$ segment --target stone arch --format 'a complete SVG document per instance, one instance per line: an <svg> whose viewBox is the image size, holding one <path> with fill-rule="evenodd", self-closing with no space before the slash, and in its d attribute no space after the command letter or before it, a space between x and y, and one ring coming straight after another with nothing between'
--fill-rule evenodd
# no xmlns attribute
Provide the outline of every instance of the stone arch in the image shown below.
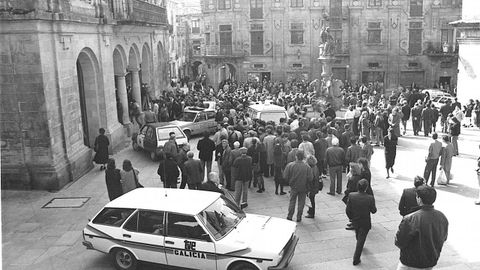
<svg viewBox="0 0 480 270"><path fill-rule="evenodd" d="M147 43L144 43L144 44L142 48L142 61L140 65L141 69L141 73L140 75L142 86L142 87L147 86L148 90L143 88L142 93L142 107L147 108L149 105L152 98L154 98L152 95L153 91L152 86L153 88L152 79L152 68L151 61L152 57L150 48Z"/></svg>
<svg viewBox="0 0 480 270"><path fill-rule="evenodd" d="M98 60L94 52L90 48L86 47L81 50L76 61L76 69L79 95L80 111L84 144L89 147L93 147L94 145L95 138L98 134L98 130L101 126L100 120L99 103L105 100L101 98L103 90L102 76Z"/></svg>
<svg viewBox="0 0 480 270"><path fill-rule="evenodd" d="M162 88L166 86L167 82L167 73L168 75L167 69L167 63L166 52L162 42L158 42L157 44L158 60L158 76L160 79L159 84Z"/></svg>
<svg viewBox="0 0 480 270"><path fill-rule="evenodd" d="M139 50L136 44L134 43L133 43L130 48L129 52L128 61L128 68L134 69L138 69L139 68L140 60L140 55Z"/></svg>
<svg viewBox="0 0 480 270"><path fill-rule="evenodd" d="M117 117L118 123L125 124L129 123L128 112L128 101L127 94L125 77L127 66L127 58L124 50L121 45L117 45L114 50L112 55L113 59L112 63L113 63L115 90Z"/></svg>

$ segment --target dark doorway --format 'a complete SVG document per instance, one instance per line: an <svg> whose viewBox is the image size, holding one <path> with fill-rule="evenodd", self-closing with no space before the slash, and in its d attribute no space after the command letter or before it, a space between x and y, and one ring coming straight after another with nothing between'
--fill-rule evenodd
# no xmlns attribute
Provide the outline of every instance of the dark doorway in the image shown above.
<svg viewBox="0 0 480 270"><path fill-rule="evenodd" d="M76 64L77 70L78 83L79 93L80 104L81 116L82 123L83 137L84 144L87 146L90 146L89 136L88 121L87 112L86 101L84 84L84 80L82 68L80 62L77 60Z"/></svg>
<svg viewBox="0 0 480 270"><path fill-rule="evenodd" d="M269 82L271 79L271 73L269 72L263 72L261 73L262 79L262 81L266 81Z"/></svg>
<svg viewBox="0 0 480 270"><path fill-rule="evenodd" d="M450 85L451 81L451 77L449 76L441 76L439 79L439 81L440 85L441 85L445 87L446 85Z"/></svg>

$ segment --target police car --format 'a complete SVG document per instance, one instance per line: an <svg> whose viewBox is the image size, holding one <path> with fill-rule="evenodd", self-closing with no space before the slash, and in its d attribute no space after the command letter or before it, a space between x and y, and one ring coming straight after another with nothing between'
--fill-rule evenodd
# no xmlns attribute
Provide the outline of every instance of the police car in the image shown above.
<svg viewBox="0 0 480 270"><path fill-rule="evenodd" d="M91 220L83 231L83 245L88 249L93 249L110 255L116 268L125 270L136 269L138 261L142 261L183 268L203 269L250 270L260 269L265 270L283 269L288 265L293 256L299 238L296 234L296 224L292 221L271 217L244 213L236 204L221 194L216 192L176 189L150 188L138 188L110 202Z"/></svg>

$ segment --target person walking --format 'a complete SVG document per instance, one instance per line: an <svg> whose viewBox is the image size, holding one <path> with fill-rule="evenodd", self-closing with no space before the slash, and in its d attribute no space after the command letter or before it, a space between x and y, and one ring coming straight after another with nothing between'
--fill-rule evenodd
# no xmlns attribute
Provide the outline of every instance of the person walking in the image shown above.
<svg viewBox="0 0 480 270"><path fill-rule="evenodd" d="M390 170L393 174L395 172L394 171L393 167L395 162L396 154L396 150L398 142L398 138L394 133L392 129L389 129L388 134L388 135L384 137L384 141L385 149L384 149L386 169L387 173L387 179L390 178Z"/></svg>
<svg viewBox="0 0 480 270"><path fill-rule="evenodd" d="M233 179L235 182L235 200L238 206L240 206L242 209L248 206L247 198L248 194L248 183L251 181L253 168L252 167L252 158L247 155L247 149L244 147L240 148L241 156L237 158L233 161Z"/></svg>
<svg viewBox="0 0 480 270"><path fill-rule="evenodd" d="M389 116L388 121L388 123L391 129L393 129L394 134L398 137L400 137L401 136L400 129L401 116L398 108L394 108Z"/></svg>
<svg viewBox="0 0 480 270"><path fill-rule="evenodd" d="M304 162L305 155L303 151L299 150L296 154L296 161L289 163L286 167L284 171L283 176L288 182L291 188L290 199L288 210L287 219L292 220L293 215L295 211L295 207L298 199L297 217L296 221L301 222L304 207L309 184L310 186L313 180L313 173L311 167ZM343 151L338 145L337 147Z"/></svg>
<svg viewBox="0 0 480 270"><path fill-rule="evenodd" d="M427 183L431 173L432 177L430 184L433 188L436 178L436 173L437 167L441 153L442 149L442 143L437 140L438 139L438 135L437 133L433 133L432 137L433 141L429 146L428 154L425 160L426 164L423 177L424 177L426 183Z"/></svg>
<svg viewBox="0 0 480 270"><path fill-rule="evenodd" d="M445 215L441 211L435 210L433 204L436 199L436 191L433 187L425 186L419 186L416 190L418 204L421 208L415 212L405 216L400 223L395 239L395 244L400 250L400 261L396 270L425 269L432 269L437 263L444 243L447 239L449 222Z"/></svg>
<svg viewBox="0 0 480 270"><path fill-rule="evenodd" d="M314 156L311 156L307 157L307 163L310 167L312 169L313 179L311 185L309 185L308 190L308 197L310 201L311 207L310 206L307 212L306 218L314 218L315 216L315 206L316 208L315 200L315 196L323 187L323 183L320 177L320 174L317 165L317 161L315 157Z"/></svg>
<svg viewBox="0 0 480 270"><path fill-rule="evenodd" d="M458 148L458 138L460 134L461 124L461 122L456 117L452 115L449 122L449 132L451 137L453 149L453 154L454 156L458 156L459 153Z"/></svg>
<svg viewBox="0 0 480 270"><path fill-rule="evenodd" d="M250 147L247 151L247 155L251 157L252 158L253 182L255 188L258 184L258 188L257 193L262 193L265 191L265 187L263 177L261 170L260 161L260 143L257 143L257 140L252 140L252 143ZM250 180L249 184L249 188L251 185Z"/></svg>
<svg viewBox="0 0 480 270"><path fill-rule="evenodd" d="M384 144L383 137L384 139L384 127L386 123L384 121L383 116L381 111L378 111L376 114L374 122L375 132L376 138L376 142L375 146L383 146ZM406 128L407 127L404 127L404 131Z"/></svg>
<svg viewBox="0 0 480 270"><path fill-rule="evenodd" d="M273 127L270 126L266 128L267 135L265 136L263 140L263 144L265 145L266 155L266 171L264 171L264 176L267 177L274 176L274 142L276 137L273 134Z"/></svg>
<svg viewBox="0 0 480 270"><path fill-rule="evenodd" d="M349 147L348 148L345 154L345 164L347 164L347 172L349 171L349 167L348 164L350 164L352 162L357 162L357 161L362 155L362 147L356 142L358 141L357 137L352 137L351 140L351 146Z"/></svg>
<svg viewBox="0 0 480 270"><path fill-rule="evenodd" d="M164 188L177 188L177 180L180 174L179 169L173 155L169 152L165 154L165 159L161 160L159 164L159 166L157 170L157 174L160 176L162 183L163 181Z"/></svg>
<svg viewBox="0 0 480 270"><path fill-rule="evenodd" d="M430 136L429 135L432 131L432 123L434 116L434 114L432 110L428 105L428 103L422 111L422 115L421 115L423 122L424 132L424 136L426 137Z"/></svg>
<svg viewBox="0 0 480 270"><path fill-rule="evenodd" d="M100 164L100 170L106 169L105 168L105 164L108 162L109 158L109 154L108 150L109 144L109 140L107 136L105 135L105 131L104 127L99 129L99 134L96 138L94 144L94 151L96 152L93 160L96 164Z"/></svg>
<svg viewBox="0 0 480 270"><path fill-rule="evenodd" d="M353 192L348 195L347 203L346 208L346 213L351 222L354 229L357 242L353 258L353 265L357 265L361 263L361 259L360 258L368 233L371 228L371 213L374 214L378 211L377 210L374 197L366 193L368 186L368 181L365 179L361 179L358 183L358 192Z"/></svg>
<svg viewBox="0 0 480 270"><path fill-rule="evenodd" d="M332 141L332 146L327 149L326 154L326 161L329 167L330 183L330 190L327 194L335 196L335 189L338 194L342 194L342 174L343 168L345 161L345 154L343 149L338 146L339 142L337 138L333 138ZM336 182L336 188L334 187Z"/></svg>
<svg viewBox="0 0 480 270"><path fill-rule="evenodd" d="M403 104L401 108L401 111L403 115L401 120L403 127L403 135L407 134L406 133L406 131L407 123L410 118L411 108L408 103L406 99L405 101L404 99Z"/></svg>
<svg viewBox="0 0 480 270"><path fill-rule="evenodd" d="M274 142L273 151L274 156L273 157L274 171L275 193L277 195L279 194L278 191L279 186L280 188L280 195L285 195L284 188L284 179L282 174L284 169L286 165L286 158L285 147L283 143L280 138L275 138Z"/></svg>
<svg viewBox="0 0 480 270"><path fill-rule="evenodd" d="M213 153L215 150L215 145L214 141L209 138L209 133L205 132L202 139L197 143L197 149L199 152L199 158L204 172L206 171L207 176L212 170L212 165Z"/></svg>
<svg viewBox="0 0 480 270"><path fill-rule="evenodd" d="M166 153L164 154L170 153L174 159L176 159L179 152L179 148L178 145L176 141L176 136L175 132L170 132L169 135L169 139L164 145L164 149L162 150Z"/></svg>
<svg viewBox="0 0 480 270"><path fill-rule="evenodd" d="M422 113L422 109L419 102L416 102L414 106L411 111L412 123L412 125L414 136L418 136L420 131L421 131L421 125Z"/></svg>
<svg viewBox="0 0 480 270"><path fill-rule="evenodd" d="M135 189L140 186L138 178L139 172L138 170L133 168L131 161L127 159L126 158L123 162L122 171L120 172L121 176L120 183L121 181L123 195Z"/></svg>
<svg viewBox="0 0 480 270"><path fill-rule="evenodd" d="M328 147L328 144L325 138L327 134L323 131L318 131L317 134L317 138L314 143L315 155L315 156L317 160L317 166L320 174L322 178L326 177L326 168L327 170L326 161L326 151Z"/></svg>
<svg viewBox="0 0 480 270"><path fill-rule="evenodd" d="M222 147L220 159L220 165L222 169L223 175L225 179L225 186L228 190L233 191L234 187L234 183L232 183L231 176L231 167L233 162L232 157L232 151L229 146L228 141L227 139L223 139L221 145ZM223 184L222 182L219 183ZM222 179L219 180L222 181Z"/></svg>
<svg viewBox="0 0 480 270"><path fill-rule="evenodd" d="M201 184L203 180L204 173L203 169L205 168L202 165L200 160L196 159L194 159L194 153L190 150L187 154L188 159L185 163L184 166L184 170L183 170L186 175L186 179L188 184L188 188L191 189L200 189Z"/></svg>
<svg viewBox="0 0 480 270"><path fill-rule="evenodd" d="M440 158L440 166L439 170L443 171L445 173L446 181L447 186L452 178L451 175L452 159L454 155L454 148L451 142L450 141L450 137L446 135L442 136L443 144L444 144L442 150Z"/></svg>
<svg viewBox="0 0 480 270"><path fill-rule="evenodd" d="M187 175L185 171L185 163L188 159L187 154L190 150L190 146L189 144L185 144L181 146L177 156L176 157L176 161L181 173L181 180L180 189L185 189L185 188L187 184Z"/></svg>
<svg viewBox="0 0 480 270"><path fill-rule="evenodd" d="M414 181L414 187L404 189L401 196L398 207L400 213L403 217L418 210L420 208L417 202L416 195L416 191L418 187L423 186L425 185L425 181L423 177L417 176L415 176Z"/></svg>
<svg viewBox="0 0 480 270"><path fill-rule="evenodd" d="M361 153L360 157L366 158L370 164L371 158L372 154L373 156L374 151L372 146L365 136L362 136L360 140Z"/></svg>
<svg viewBox="0 0 480 270"><path fill-rule="evenodd" d="M121 181L120 182L121 178L120 170L116 168L115 161L113 158L110 158L107 163L107 167L105 171L105 179L106 183L107 191L110 201L111 201L122 195L123 195L123 191Z"/></svg>

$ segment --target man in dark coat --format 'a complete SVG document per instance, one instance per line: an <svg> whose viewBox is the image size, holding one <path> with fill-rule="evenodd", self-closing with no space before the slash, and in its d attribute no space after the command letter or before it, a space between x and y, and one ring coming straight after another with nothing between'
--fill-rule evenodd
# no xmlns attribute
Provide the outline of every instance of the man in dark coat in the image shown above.
<svg viewBox="0 0 480 270"><path fill-rule="evenodd" d="M251 180L253 175L252 174L253 170L252 163L252 157L247 155L247 148L243 147L238 150L240 150L241 156L237 158L233 161L233 177L232 181L234 181L235 185L235 200L237 204L243 208L248 206L247 200L248 192L248 184Z"/></svg>
<svg viewBox="0 0 480 270"><path fill-rule="evenodd" d="M356 239L357 240L356 247L353 259L353 265L357 265L361 262L360 258L366 238L368 233L371 228L371 218L370 213L374 214L377 210L375 204L375 200L373 196L366 193L368 186L368 181L365 179L363 179L358 182L358 192L349 193L348 197L346 209L346 213L348 217L352 223L352 227L355 229Z"/></svg>
<svg viewBox="0 0 480 270"><path fill-rule="evenodd" d="M204 173L202 165L200 161L201 160L194 159L194 153L190 151L187 154L188 160L185 162L183 171L186 175L189 190L190 189L200 189L201 184L203 180Z"/></svg>
<svg viewBox="0 0 480 270"><path fill-rule="evenodd" d="M97 164L101 164L100 170L101 170L105 169L105 165L108 161L109 157L108 146L109 148L109 140L107 136L105 134L105 129L100 127L99 132L100 133L96 138L94 144L94 150L96 153L94 157L94 162Z"/></svg>
<svg viewBox="0 0 480 270"><path fill-rule="evenodd" d="M420 208L417 202L416 197L416 189L421 186L425 185L425 181L423 177L417 176L415 176L414 181L414 187L404 189L398 206L399 211L402 216L406 216L406 215L416 211Z"/></svg>
<svg viewBox="0 0 480 270"><path fill-rule="evenodd" d="M176 162L172 154L171 153L167 153L165 154L166 158L163 160L161 160L156 174L160 175L161 180L164 184L165 189L166 188L177 188L177 179L180 175L178 167Z"/></svg>
<svg viewBox="0 0 480 270"><path fill-rule="evenodd" d="M198 142L197 146L197 150L199 150L199 158L203 169L205 172L205 166L206 168L207 175L211 172L212 168L212 165L213 153L215 150L215 145L214 141L209 138L209 134L210 133L206 132L204 134L204 138L203 138Z"/></svg>
<svg viewBox="0 0 480 270"><path fill-rule="evenodd" d="M407 101L404 101L403 105L401 109L402 115L402 119L401 119L403 127L403 135L407 134L406 133L406 127L407 123L410 118L411 108L408 103Z"/></svg>
<svg viewBox="0 0 480 270"><path fill-rule="evenodd" d="M433 187L425 186L421 186L416 189L417 199L420 209L404 217L399 226L395 239L395 244L400 250L400 260L398 269L423 269L427 268L430 269L436 265L439 258L444 243L447 239L448 233L448 220L442 212L434 209L433 204L436 199L436 192Z"/></svg>
<svg viewBox="0 0 480 270"><path fill-rule="evenodd" d="M440 108L441 125L442 125L442 132L446 133L448 130L448 123L447 119L449 114L453 112L453 108L455 108L451 105L451 101L449 100L447 100L446 104L442 105Z"/></svg>
<svg viewBox="0 0 480 270"><path fill-rule="evenodd" d="M433 110L427 105L423 110L421 116L423 121L424 129L424 136L427 137L428 137L431 132L432 128L432 124L434 116Z"/></svg>
<svg viewBox="0 0 480 270"><path fill-rule="evenodd" d="M422 110L419 103L416 103L414 107L412 108L411 112L413 131L415 136L418 136L418 134L421 129Z"/></svg>
<svg viewBox="0 0 480 270"><path fill-rule="evenodd" d="M283 173L283 177L287 180L291 188L290 199L288 210L287 219L292 220L293 215L295 211L295 206L298 198L297 218L296 221L299 222L301 221L307 193L309 185L311 185L313 178L313 173L311 167L304 162L305 156L304 152L302 150L298 150L296 154L296 161L287 164Z"/></svg>

